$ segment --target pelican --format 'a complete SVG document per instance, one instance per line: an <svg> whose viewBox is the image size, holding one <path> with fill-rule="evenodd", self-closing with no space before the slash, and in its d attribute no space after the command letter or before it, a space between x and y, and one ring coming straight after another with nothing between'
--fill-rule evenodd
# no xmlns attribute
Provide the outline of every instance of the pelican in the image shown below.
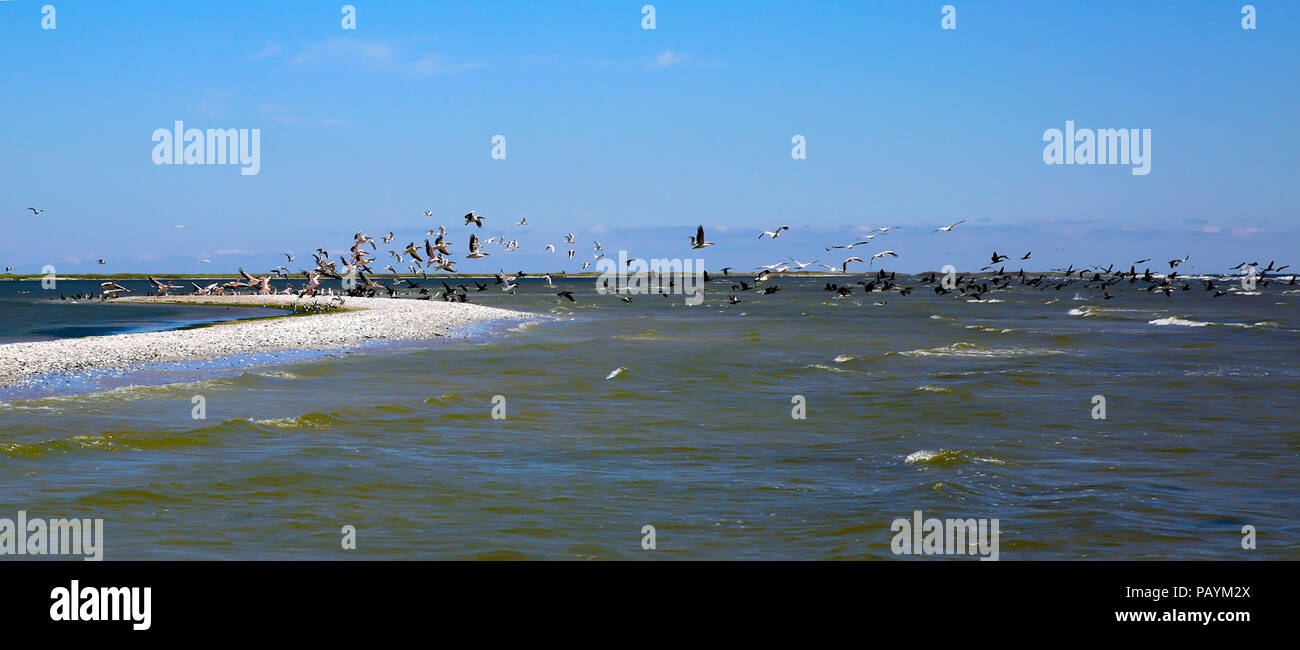
<svg viewBox="0 0 1300 650"><path fill-rule="evenodd" d="M570 244L574 243L574 234L572 233L567 233L564 239L564 243L570 243Z"/></svg>
<svg viewBox="0 0 1300 650"><path fill-rule="evenodd" d="M471 211L465 215L464 214L465 225L474 224L481 229L482 223L485 217L479 216L475 214L475 211Z"/></svg>
<svg viewBox="0 0 1300 650"><path fill-rule="evenodd" d="M489 254L480 250L481 245L476 235L471 233L469 244L470 253L467 255L467 259L475 259L490 255Z"/></svg>
<svg viewBox="0 0 1300 650"><path fill-rule="evenodd" d="M949 232L957 225L964 223L965 219L962 219L947 226L939 228L931 232L938 232L942 231L945 232Z"/></svg>
<svg viewBox="0 0 1300 650"><path fill-rule="evenodd" d="M549 252L554 253L556 250L556 246L553 244L547 244L544 249L548 251Z"/></svg>
<svg viewBox="0 0 1300 650"><path fill-rule="evenodd" d="M891 250L887 250L879 253L871 257L871 262L878 258L888 255L897 258L898 254Z"/></svg>
<svg viewBox="0 0 1300 650"><path fill-rule="evenodd" d="M864 261L860 258L855 256L846 259L842 263L841 269L840 269L842 273L847 273L847 265L852 262L859 262Z"/></svg>
<svg viewBox="0 0 1300 650"><path fill-rule="evenodd" d="M34 215L38 215L44 212L46 210L42 209L39 209L32 207L27 208L32 211Z"/></svg>
<svg viewBox="0 0 1300 650"><path fill-rule="evenodd" d="M522 219L515 225L522 226L526 226L527 224L527 220L525 216L524 218L520 218Z"/></svg>
<svg viewBox="0 0 1300 650"><path fill-rule="evenodd" d="M697 230L697 234L691 238L692 249L700 249L714 244L716 242L706 241L703 226L699 225Z"/></svg>
<svg viewBox="0 0 1300 650"><path fill-rule="evenodd" d="M764 231L757 237L761 239L766 235L772 239L776 239L781 235L783 231L788 231L789 227L784 225L779 227L773 231Z"/></svg>
<svg viewBox="0 0 1300 650"><path fill-rule="evenodd" d="M291 263L295 261L295 256L290 252L284 252L283 254L285 255L287 259L287 263Z"/></svg>
<svg viewBox="0 0 1300 650"><path fill-rule="evenodd" d="M433 212L431 210L427 210L422 214L426 217L431 217L433 216Z"/></svg>

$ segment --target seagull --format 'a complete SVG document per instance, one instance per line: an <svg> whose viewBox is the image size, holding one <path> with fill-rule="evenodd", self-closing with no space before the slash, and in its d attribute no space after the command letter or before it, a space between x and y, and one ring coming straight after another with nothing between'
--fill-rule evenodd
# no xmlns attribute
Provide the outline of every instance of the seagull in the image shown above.
<svg viewBox="0 0 1300 650"><path fill-rule="evenodd" d="M702 225L699 225L695 236L691 237L692 249L700 249L714 244L716 242L706 241L705 239L704 230Z"/></svg>
<svg viewBox="0 0 1300 650"><path fill-rule="evenodd" d="M789 227L784 225L779 227L773 231L764 231L757 237L761 239L765 236L771 237L769 238L774 239L779 237L783 231L789 230Z"/></svg>
<svg viewBox="0 0 1300 650"><path fill-rule="evenodd" d="M938 232L942 231L945 232L949 232L957 225L964 223L965 219L962 219L947 226L939 228L932 232Z"/></svg>
<svg viewBox="0 0 1300 650"><path fill-rule="evenodd" d="M898 254L891 250L887 250L879 253L871 257L872 262L875 259L888 255L897 258Z"/></svg>

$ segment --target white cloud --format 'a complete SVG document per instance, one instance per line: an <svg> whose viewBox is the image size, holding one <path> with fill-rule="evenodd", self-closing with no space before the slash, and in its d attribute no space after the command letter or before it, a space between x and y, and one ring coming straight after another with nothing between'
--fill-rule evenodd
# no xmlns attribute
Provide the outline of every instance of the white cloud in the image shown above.
<svg viewBox="0 0 1300 650"><path fill-rule="evenodd" d="M664 67L679 64L685 62L688 58L686 54L676 53L670 50L666 50L654 58L654 66Z"/></svg>
<svg viewBox="0 0 1300 650"><path fill-rule="evenodd" d="M274 56L281 52L283 48L277 43L266 41L260 50L253 55L254 58L260 59L269 58Z"/></svg>

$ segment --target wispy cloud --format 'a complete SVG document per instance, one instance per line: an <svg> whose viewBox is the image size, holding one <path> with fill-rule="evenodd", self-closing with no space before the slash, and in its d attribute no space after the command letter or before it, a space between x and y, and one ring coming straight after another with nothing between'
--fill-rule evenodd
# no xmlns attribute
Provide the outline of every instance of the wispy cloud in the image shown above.
<svg viewBox="0 0 1300 650"><path fill-rule="evenodd" d="M677 53L670 50L666 50L654 58L653 64L658 67L665 67L685 63L688 59L688 55L681 53Z"/></svg>
<svg viewBox="0 0 1300 650"><path fill-rule="evenodd" d="M335 126L349 124L347 120L336 118L307 118L300 115L293 108L285 106L272 104L263 104L258 107L264 118L279 124L295 126L314 125Z"/></svg>
<svg viewBox="0 0 1300 650"><path fill-rule="evenodd" d="M351 64L372 69L384 70L407 76L420 77L454 74L487 67L485 63L477 61L452 62L437 54L416 56L399 53L398 48L386 42L351 39L336 39L310 45L292 59L294 65L305 66L338 63Z"/></svg>
<svg viewBox="0 0 1300 650"><path fill-rule="evenodd" d="M279 44L268 41L263 44L262 48L253 54L253 58L260 59L270 58L280 53L283 48Z"/></svg>

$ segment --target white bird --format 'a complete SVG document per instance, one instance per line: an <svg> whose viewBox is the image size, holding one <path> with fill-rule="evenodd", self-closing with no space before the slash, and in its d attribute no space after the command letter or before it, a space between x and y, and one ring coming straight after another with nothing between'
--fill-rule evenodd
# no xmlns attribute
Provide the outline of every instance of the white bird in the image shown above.
<svg viewBox="0 0 1300 650"><path fill-rule="evenodd" d="M798 268L800 270L801 270L817 262L816 260L808 263L802 263L798 261L798 260L794 258L790 258Z"/></svg>
<svg viewBox="0 0 1300 650"><path fill-rule="evenodd" d="M555 245L553 244L549 244L545 246L545 248L548 252L554 253L556 249Z"/></svg>
<svg viewBox="0 0 1300 650"><path fill-rule="evenodd" d="M472 232L471 234L469 245L470 252L467 256L467 259L475 259L490 255L490 254L480 250L480 243L477 237Z"/></svg>
<svg viewBox="0 0 1300 650"><path fill-rule="evenodd" d="M527 225L527 221L526 217L523 217L516 225L523 226Z"/></svg>
<svg viewBox="0 0 1300 650"><path fill-rule="evenodd" d="M27 208L32 211L34 215L38 215L44 212L46 210L42 209L39 209L32 207Z"/></svg>
<svg viewBox="0 0 1300 650"><path fill-rule="evenodd" d="M898 256L894 251L890 250L886 250L879 253L871 257L872 262L875 259L888 255L897 258Z"/></svg>
<svg viewBox="0 0 1300 650"><path fill-rule="evenodd" d="M949 232L957 225L962 223L966 220L964 219L955 222L948 226L939 228L932 232L938 232L942 231L945 232Z"/></svg>
<svg viewBox="0 0 1300 650"><path fill-rule="evenodd" d="M292 263L296 259L293 255L293 254L289 252L285 252L284 255L285 255L287 259L287 263Z"/></svg>
<svg viewBox="0 0 1300 650"><path fill-rule="evenodd" d="M574 235L573 233L569 233L567 234L566 234L564 239L564 243L574 243Z"/></svg>
<svg viewBox="0 0 1300 650"><path fill-rule="evenodd" d="M775 239L779 237L783 231L789 230L789 227L784 225L779 227L774 231L764 231L760 234L758 238L762 238L765 236Z"/></svg>
<svg viewBox="0 0 1300 650"><path fill-rule="evenodd" d="M859 262L864 261L860 258L855 256L847 259L843 261L841 268L841 273L847 273L847 265L852 262Z"/></svg>
<svg viewBox="0 0 1300 650"><path fill-rule="evenodd" d="M434 213L430 210L425 210L427 211L424 211L423 215L427 217L432 217Z"/></svg>
<svg viewBox="0 0 1300 650"><path fill-rule="evenodd" d="M704 230L702 225L700 225L697 230L697 234L690 238L693 249L700 249L715 244L715 242L707 241L705 239Z"/></svg>

